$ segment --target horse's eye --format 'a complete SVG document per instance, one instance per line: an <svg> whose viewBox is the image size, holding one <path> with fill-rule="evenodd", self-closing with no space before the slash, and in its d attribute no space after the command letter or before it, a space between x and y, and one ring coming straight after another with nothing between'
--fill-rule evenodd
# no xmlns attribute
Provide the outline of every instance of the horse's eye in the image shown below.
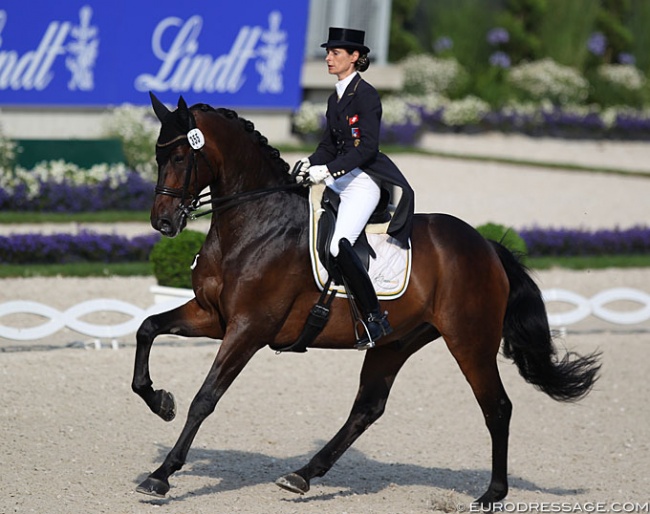
<svg viewBox="0 0 650 514"><path fill-rule="evenodd" d="M182 154L177 154L171 157L173 158L171 159L173 163L182 163L184 160L184 155Z"/></svg>

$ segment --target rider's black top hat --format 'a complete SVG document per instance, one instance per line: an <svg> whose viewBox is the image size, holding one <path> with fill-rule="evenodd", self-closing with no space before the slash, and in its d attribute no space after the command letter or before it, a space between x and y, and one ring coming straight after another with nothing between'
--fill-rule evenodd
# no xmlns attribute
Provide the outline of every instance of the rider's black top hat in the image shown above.
<svg viewBox="0 0 650 514"><path fill-rule="evenodd" d="M364 45L365 31L345 28L329 27L329 32L328 41L322 44L321 47L326 48L343 48L357 50L362 54L366 54L370 52L370 49Z"/></svg>

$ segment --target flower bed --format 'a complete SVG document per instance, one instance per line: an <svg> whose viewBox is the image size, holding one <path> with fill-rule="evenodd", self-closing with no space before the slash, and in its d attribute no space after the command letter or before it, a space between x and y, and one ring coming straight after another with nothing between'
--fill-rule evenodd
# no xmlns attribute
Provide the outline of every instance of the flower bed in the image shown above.
<svg viewBox="0 0 650 514"><path fill-rule="evenodd" d="M82 231L77 234L70 234L64 233L48 235L34 234L16 234L8 236L0 236L0 263L7 264L60 264L82 262L103 262L107 263L130 262L147 262L151 251L154 245L160 238L160 234L155 234L130 238L113 234L103 234L90 231Z"/></svg>
<svg viewBox="0 0 650 514"><path fill-rule="evenodd" d="M148 210L151 204L154 185L152 180L143 174L128 169L123 165L98 165L88 169L83 169L73 164L60 161L52 161L39 164L30 171L19 167L14 170L0 169L0 210L12 211L49 212L83 212L109 210Z"/></svg>
<svg viewBox="0 0 650 514"><path fill-rule="evenodd" d="M590 231L581 229L551 229L533 228L520 230L519 234L526 243L529 257L552 256L618 255L650 254L650 227L637 226L629 229L619 229Z"/></svg>
<svg viewBox="0 0 650 514"><path fill-rule="evenodd" d="M29 234L20 234L0 237L0 263L11 264L35 264L89 262L148 262L153 247L161 238L160 234L155 234L130 238L113 234L102 234L89 231L83 231L78 234L55 234L51 235ZM650 227L639 226L628 229L599 230L526 228L517 232L526 244L528 255L532 257L555 256L616 255L636 255L650 253ZM187 258L174 257L181 262L191 262L197 249L193 247L187 250ZM165 240L168 246L173 246L176 240Z"/></svg>

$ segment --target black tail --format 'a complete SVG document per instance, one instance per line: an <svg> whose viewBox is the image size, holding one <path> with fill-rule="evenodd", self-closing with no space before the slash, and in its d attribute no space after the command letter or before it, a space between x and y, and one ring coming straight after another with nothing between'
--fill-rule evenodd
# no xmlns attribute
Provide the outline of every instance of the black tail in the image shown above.
<svg viewBox="0 0 650 514"><path fill-rule="evenodd" d="M510 285L510 292L504 324L503 336L504 340L504 355L514 360L522 377L554 399L560 401L577 401L588 393L597 379L600 368L600 353L596 352L586 356L581 356L573 352L568 352L560 359L554 346L550 330L545 306L540 290L530 276L527 269L514 254L501 244L491 241L505 269Z"/></svg>

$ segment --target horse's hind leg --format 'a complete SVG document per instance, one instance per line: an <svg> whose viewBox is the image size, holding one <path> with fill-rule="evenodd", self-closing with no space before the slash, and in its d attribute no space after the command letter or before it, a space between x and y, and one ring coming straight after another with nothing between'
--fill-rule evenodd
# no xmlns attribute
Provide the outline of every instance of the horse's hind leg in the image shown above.
<svg viewBox="0 0 650 514"><path fill-rule="evenodd" d="M171 421L175 416L175 402L172 394L164 390L154 390L149 370L149 358L154 339L159 335L172 333L185 336L204 336L218 339L222 337L222 332L217 319L199 307L195 299L173 310L151 316L144 320L137 332L136 339L137 343L132 384L133 391L141 397L153 412L160 416L164 421Z"/></svg>
<svg viewBox="0 0 650 514"><path fill-rule="evenodd" d="M476 347L459 349L451 340L447 341L448 347L456 359L461 369L472 389L484 416L485 422L491 436L492 448L492 469L491 480L487 490L476 502L483 506L488 506L504 498L508 492L507 469L507 464L509 425L512 409L512 405L505 391L499 373L496 361L496 355L500 338L491 338L484 335L479 337L487 343L482 351Z"/></svg>
<svg viewBox="0 0 650 514"><path fill-rule="evenodd" d="M397 345L383 346L367 351L361 372L360 386L350 414L345 423L335 436L301 469L283 476L276 480L277 485L293 493L304 494L309 490L311 478L324 476L331 467L365 430L383 414L390 390L399 371L409 357L437 336L430 327L426 327L412 343L400 350Z"/></svg>

